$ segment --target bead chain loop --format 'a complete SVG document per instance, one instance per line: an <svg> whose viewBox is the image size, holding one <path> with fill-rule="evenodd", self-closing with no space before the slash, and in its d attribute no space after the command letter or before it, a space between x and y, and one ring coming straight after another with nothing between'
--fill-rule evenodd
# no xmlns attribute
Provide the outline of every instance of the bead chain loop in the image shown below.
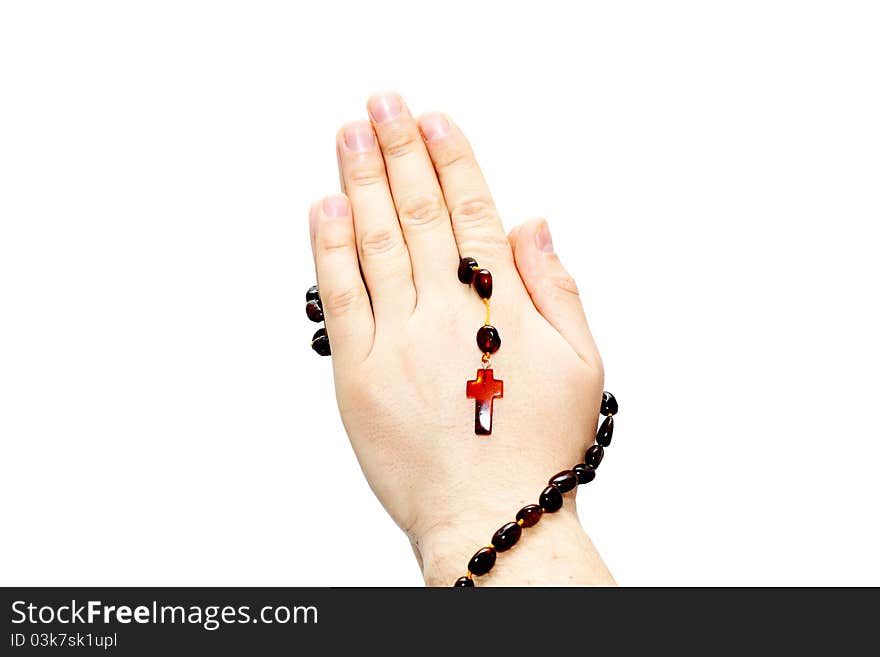
<svg viewBox="0 0 880 657"><path fill-rule="evenodd" d="M476 552L468 563L467 574L455 581L453 587L475 587L474 576L486 575L494 566L498 552L504 552L511 548L520 540L522 529L534 526L545 513L554 513L562 508L564 499L563 494L574 490L577 486L592 482L604 454L604 447L610 445L613 433L614 422L613 417L618 411L617 401L611 393L604 391L600 412L605 418L596 436L596 443L587 450L584 463L578 464L571 469L560 472L549 479L548 485L540 495L538 504L527 505L517 513L515 522L506 523L493 536L489 544Z"/></svg>

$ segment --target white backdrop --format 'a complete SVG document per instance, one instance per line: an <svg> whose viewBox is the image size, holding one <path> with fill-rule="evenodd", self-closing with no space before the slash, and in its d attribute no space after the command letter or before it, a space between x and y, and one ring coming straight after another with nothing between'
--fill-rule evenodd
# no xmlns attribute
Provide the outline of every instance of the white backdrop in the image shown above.
<svg viewBox="0 0 880 657"><path fill-rule="evenodd" d="M588 531L621 584L880 584L878 365L878 221L880 217L880 10L871 2L557 2L155 2L3 3L0 17L0 583L8 585L420 585L420 574L405 538L375 501L357 466L336 411L329 363L311 353L303 294L314 278L306 233L309 202L338 188L333 136L340 123L365 116L364 101L370 91L397 88L415 111L449 111L473 140L508 228L534 214L549 217L557 249L579 282L607 371L607 386L622 402L612 456L578 503Z"/></svg>

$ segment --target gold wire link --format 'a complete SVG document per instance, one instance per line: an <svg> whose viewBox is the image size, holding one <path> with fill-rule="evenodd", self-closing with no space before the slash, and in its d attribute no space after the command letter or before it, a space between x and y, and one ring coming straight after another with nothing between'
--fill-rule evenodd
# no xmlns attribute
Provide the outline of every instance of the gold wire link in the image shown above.
<svg viewBox="0 0 880 657"><path fill-rule="evenodd" d="M489 324L490 326L490 303L489 299L483 299L484 303L486 307L486 315L484 325L488 326Z"/></svg>

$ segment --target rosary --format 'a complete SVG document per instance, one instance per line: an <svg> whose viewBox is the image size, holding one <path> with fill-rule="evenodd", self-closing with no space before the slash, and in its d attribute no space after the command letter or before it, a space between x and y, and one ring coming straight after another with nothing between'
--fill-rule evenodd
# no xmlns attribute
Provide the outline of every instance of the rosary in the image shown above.
<svg viewBox="0 0 880 657"><path fill-rule="evenodd" d="M539 497L538 504L525 505L516 515L515 522L508 522L495 532L487 546L478 550L469 561L467 573L454 582L453 587L475 587L474 577L487 574L495 565L497 554L513 547L520 539L523 529L534 526L546 513L553 513L562 508L564 500L563 494L594 480L598 468L604 456L604 448L610 445L614 428L614 417L618 410L617 401L611 393L603 392L600 412L605 418L596 435L594 444L587 449L583 463L576 464L569 470L563 470L549 479L548 484ZM476 333L476 343L481 352L481 368L477 370L476 377L466 382L466 397L475 400L475 435L491 436L495 399L503 397L503 381L494 378L490 357L501 347L500 333L490 322L490 300L493 289L492 272L479 266L475 259L467 257L460 259L457 278L464 284L472 286L486 306L485 321ZM313 285L306 293L306 314L313 322L321 322L324 318L318 287ZM311 344L314 351L323 356L331 356L330 343L326 330L322 327L313 335Z"/></svg>

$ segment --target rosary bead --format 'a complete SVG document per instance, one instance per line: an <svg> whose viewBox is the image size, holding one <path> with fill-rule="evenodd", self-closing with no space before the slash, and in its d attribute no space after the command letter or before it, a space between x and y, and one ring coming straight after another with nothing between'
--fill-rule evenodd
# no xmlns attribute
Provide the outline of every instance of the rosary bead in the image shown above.
<svg viewBox="0 0 880 657"><path fill-rule="evenodd" d="M579 464L574 466L572 470L577 474L579 484L585 484L591 482L595 477L596 473L594 468L586 464Z"/></svg>
<svg viewBox="0 0 880 657"><path fill-rule="evenodd" d="M313 336L311 345L314 351L323 356L327 356L331 355L330 344L325 328L320 328Z"/></svg>
<svg viewBox="0 0 880 657"><path fill-rule="evenodd" d="M306 307L306 313L309 319L314 322L321 322L324 318L320 301L312 300L307 302Z"/></svg>
<svg viewBox="0 0 880 657"><path fill-rule="evenodd" d="M604 447L608 447L612 439L614 424L613 416L607 416L600 427L596 436L596 443Z"/></svg>
<svg viewBox="0 0 880 657"><path fill-rule="evenodd" d="M473 277L473 285L475 290L482 299L488 299L492 296L493 284L492 275L489 270L484 268L476 271Z"/></svg>
<svg viewBox="0 0 880 657"><path fill-rule="evenodd" d="M470 285L474 277L474 268L478 267L477 261L471 257L466 257L461 259L458 269L458 278L462 284Z"/></svg>
<svg viewBox="0 0 880 657"><path fill-rule="evenodd" d="M316 284L307 290L306 297L306 302L312 301L316 301L320 302L318 287Z"/></svg>
<svg viewBox="0 0 880 657"><path fill-rule="evenodd" d="M484 547L475 553L468 564L468 570L475 575L483 575L489 572L495 564L496 558L496 549L489 547Z"/></svg>
<svg viewBox="0 0 880 657"><path fill-rule="evenodd" d="M476 337L477 345L481 352L490 354L495 352L501 347L501 340L499 332L494 326L488 325L483 325L478 331Z"/></svg>
<svg viewBox="0 0 880 657"><path fill-rule="evenodd" d="M474 587L475 585L473 580L465 576L463 576L456 580L453 587Z"/></svg>
<svg viewBox="0 0 880 657"><path fill-rule="evenodd" d="M491 542L495 547L498 552L503 552L509 549L518 542L522 533L522 528L515 522L509 522L504 525L498 530L494 534Z"/></svg>
<svg viewBox="0 0 880 657"><path fill-rule="evenodd" d="M595 444L586 451L585 458L585 464L595 469L598 468L604 456L604 449L600 444Z"/></svg>
<svg viewBox="0 0 880 657"><path fill-rule="evenodd" d="M612 416L618 413L618 404L614 396L608 391L603 392L603 397L601 405L601 414L605 416Z"/></svg>
<svg viewBox="0 0 880 657"><path fill-rule="evenodd" d="M548 485L541 494L539 499L540 505L544 512L552 513L558 511L563 505L563 496L560 490L554 485Z"/></svg>
<svg viewBox="0 0 880 657"><path fill-rule="evenodd" d="M555 475L547 482L551 485L554 485L563 493L569 492L577 487L578 483L578 478L575 472L568 470Z"/></svg>
<svg viewBox="0 0 880 657"><path fill-rule="evenodd" d="M528 528L534 526L540 519L543 513L541 507L538 505L532 504L524 507L517 513L516 518L517 521L522 521L522 527Z"/></svg>

